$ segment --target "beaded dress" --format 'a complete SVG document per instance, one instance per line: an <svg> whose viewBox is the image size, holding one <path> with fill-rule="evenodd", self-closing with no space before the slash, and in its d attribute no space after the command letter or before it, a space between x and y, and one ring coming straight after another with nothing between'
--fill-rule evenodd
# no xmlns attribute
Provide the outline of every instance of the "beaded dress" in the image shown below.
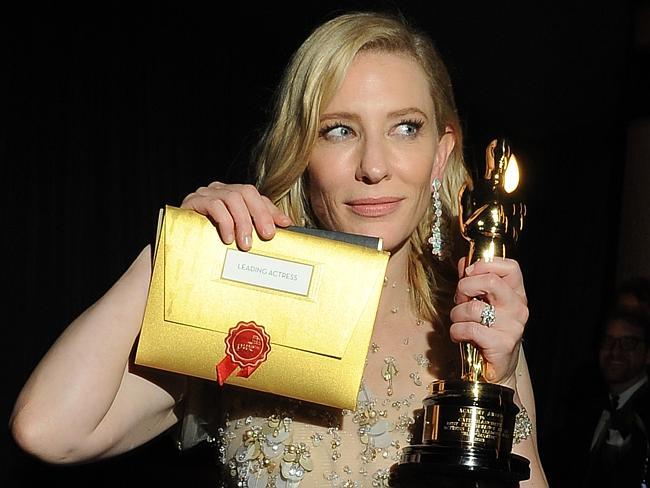
<svg viewBox="0 0 650 488"><path fill-rule="evenodd" d="M222 471L221 482L223 487L274 488L323 487L349 488L388 487L389 467L398 461L403 446L421 441L422 401L428 394L427 386L434 380L458 375L459 357L458 346L452 343L446 334L435 332L430 323L414 319L401 325L398 333L389 330L391 323L376 323L355 410L341 410L227 385L220 390L213 382L197 382L186 399L186 411L182 423L179 448L186 448L203 441L212 442L217 450L217 461ZM300 365L295 365L295 374L300 374Z"/></svg>

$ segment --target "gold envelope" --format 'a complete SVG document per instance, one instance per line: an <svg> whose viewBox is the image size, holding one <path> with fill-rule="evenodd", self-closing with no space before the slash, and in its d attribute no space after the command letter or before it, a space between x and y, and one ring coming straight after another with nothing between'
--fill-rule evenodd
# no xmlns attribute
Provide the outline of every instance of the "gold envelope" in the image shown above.
<svg viewBox="0 0 650 488"><path fill-rule="evenodd" d="M269 349L254 368L237 367L225 378L226 383L335 407L353 409L356 401L375 318L389 253L364 246L279 228L272 240L264 241L253 235L252 249L246 253L237 250L236 246L223 244L209 219L193 211L167 206L160 224L150 287L135 359L138 364L217 381L216 367L235 359L232 347L247 347L249 343L233 345L233 330L242 324L253 324L270 338Z"/></svg>

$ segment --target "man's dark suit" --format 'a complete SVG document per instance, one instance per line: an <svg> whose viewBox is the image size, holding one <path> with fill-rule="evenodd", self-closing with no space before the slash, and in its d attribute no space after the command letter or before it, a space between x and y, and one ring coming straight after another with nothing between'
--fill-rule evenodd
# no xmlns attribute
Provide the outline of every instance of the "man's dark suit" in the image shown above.
<svg viewBox="0 0 650 488"><path fill-rule="evenodd" d="M583 366L577 373L570 388L563 395L564 410L554 423L555 427L550 432L540 432L545 443L542 460L551 488L609 487L625 488L629 486L636 488L641 486L640 474L632 480L626 479L638 470L633 466L620 465L616 467L604 465L590 449L595 430L598 425L603 409L609 408L609 399L607 387L600 376L594 373L598 371L598 364L594 361ZM646 430L650 429L650 387L647 381L626 403L619 413L628 419L631 412L641 420ZM646 436L635 426L631 429L635 438L634 450L636 454L631 453L623 459L631 465L634 460L645 456Z"/></svg>
<svg viewBox="0 0 650 488"><path fill-rule="evenodd" d="M575 486L594 487L640 488L643 481L648 481L648 430L650 426L650 388L647 382L619 409L615 413L618 429L626 440L625 444L621 447L608 446L606 442L607 432L610 420L596 442L594 449L590 449L592 439L603 409L609 408L609 396L604 389L597 392L590 407L584 414L580 443L577 447L581 455L579 460L581 467L577 472L582 473L581 483Z"/></svg>

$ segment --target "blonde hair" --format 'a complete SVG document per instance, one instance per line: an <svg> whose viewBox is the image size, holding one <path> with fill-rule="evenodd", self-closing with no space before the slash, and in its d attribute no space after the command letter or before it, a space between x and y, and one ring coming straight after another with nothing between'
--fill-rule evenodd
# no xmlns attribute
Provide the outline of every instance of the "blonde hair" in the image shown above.
<svg viewBox="0 0 650 488"><path fill-rule="evenodd" d="M457 192L468 177L463 158L462 132L448 72L432 42L427 35L411 27L404 21L389 15L371 12L353 12L336 17L316 28L293 55L278 88L272 120L260 142L256 156L257 164L257 187L296 222L308 226L315 226L315 219L306 196L304 175L312 148L317 139L321 109L325 108L342 83L348 67L358 52L370 50L408 55L421 66L428 79L435 112L436 124L439 136L451 130L455 138L455 146L448 160L440 192L445 217L446 243L450 243L449 232L457 221L458 209ZM411 286L413 303L418 316L435 324L446 320L455 274L450 258L444 263L435 262L426 243L430 232L433 214L429 208L410 238L411 250L408 268L408 278Z"/></svg>

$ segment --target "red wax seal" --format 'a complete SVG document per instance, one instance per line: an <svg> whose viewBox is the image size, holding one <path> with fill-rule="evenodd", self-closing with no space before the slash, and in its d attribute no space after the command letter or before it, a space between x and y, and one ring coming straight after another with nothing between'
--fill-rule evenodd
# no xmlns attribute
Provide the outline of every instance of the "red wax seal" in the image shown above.
<svg viewBox="0 0 650 488"><path fill-rule="evenodd" d="M226 380L234 371L237 367L241 368L236 376L248 378L267 358L270 349L270 338L263 326L257 324L253 321L249 322L240 322L234 327L230 329L225 339L226 349L226 356L216 365L217 379L220 385L223 385Z"/></svg>

